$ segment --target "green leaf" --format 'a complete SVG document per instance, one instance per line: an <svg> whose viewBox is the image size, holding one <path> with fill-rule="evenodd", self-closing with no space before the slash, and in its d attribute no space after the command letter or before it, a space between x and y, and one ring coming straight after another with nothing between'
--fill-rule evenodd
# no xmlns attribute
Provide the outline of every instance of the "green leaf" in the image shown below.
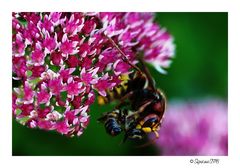
<svg viewBox="0 0 240 168"><path fill-rule="evenodd" d="M42 80L39 78L34 78L36 79L29 80L29 83L33 84L35 86Z"/></svg>
<svg viewBox="0 0 240 168"><path fill-rule="evenodd" d="M27 56L31 55L29 54L32 53L32 49L31 45L28 45L25 49L25 55Z"/></svg>
<svg viewBox="0 0 240 168"><path fill-rule="evenodd" d="M57 104L56 103L56 98L53 96L50 100L50 104L53 105Z"/></svg>
<svg viewBox="0 0 240 168"><path fill-rule="evenodd" d="M28 22L22 17L19 17L18 20L20 23L21 24L25 27L27 27Z"/></svg>
<svg viewBox="0 0 240 168"><path fill-rule="evenodd" d="M21 124L25 125L26 123L30 118L28 117L24 117L16 120Z"/></svg>
<svg viewBox="0 0 240 168"><path fill-rule="evenodd" d="M39 105L41 109L43 109L47 106L45 104L41 104Z"/></svg>
<svg viewBox="0 0 240 168"><path fill-rule="evenodd" d="M79 68L78 66L72 74L73 75L79 76L80 74Z"/></svg>
<svg viewBox="0 0 240 168"><path fill-rule="evenodd" d="M27 77L31 77L32 75L32 71L28 70L26 72Z"/></svg>
<svg viewBox="0 0 240 168"><path fill-rule="evenodd" d="M48 53L44 60L45 64L50 65L50 59L51 61L50 57L50 53L49 55Z"/></svg>
<svg viewBox="0 0 240 168"><path fill-rule="evenodd" d="M50 69L56 73L60 70L60 66L59 66L48 64L49 65L49 69Z"/></svg>
<svg viewBox="0 0 240 168"><path fill-rule="evenodd" d="M17 116L21 114L22 112L22 110L18 108L16 110L16 114Z"/></svg>
<svg viewBox="0 0 240 168"><path fill-rule="evenodd" d="M66 108L64 107L59 106L55 106L54 109L56 111L62 114L65 112Z"/></svg>
<svg viewBox="0 0 240 168"><path fill-rule="evenodd" d="M60 93L61 97L61 100L65 102L67 98L67 91L62 92Z"/></svg>

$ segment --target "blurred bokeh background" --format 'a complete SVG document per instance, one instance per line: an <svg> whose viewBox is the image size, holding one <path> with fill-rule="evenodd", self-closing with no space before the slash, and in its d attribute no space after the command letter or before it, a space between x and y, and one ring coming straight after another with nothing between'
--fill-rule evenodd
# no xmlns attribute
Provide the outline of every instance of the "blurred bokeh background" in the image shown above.
<svg viewBox="0 0 240 168"><path fill-rule="evenodd" d="M174 102L180 102L183 104L191 102L202 101L206 102L213 99L219 100L227 105L228 63L228 13L156 13L156 20L162 27L166 27L168 31L172 34L175 40L176 48L176 55L171 66L168 70L168 74L164 75L160 74L150 66L149 68L156 81L157 87L162 89L165 93L169 102L167 106L174 106ZM121 145L123 134L113 138L107 134L102 124L97 123L97 119L101 116L102 113L112 109L112 105L99 106L95 103L91 108L91 120L89 126L81 137L68 138L54 132L48 132L40 130L26 128L13 120L12 136L12 155L19 155L88 155L92 156L111 155L164 155L161 149L163 144L158 141L154 144L140 148L136 148L140 143L133 141L129 141ZM182 152L175 152L175 155L208 155L202 153L192 152L184 153L184 145ZM215 112L211 116L211 109L208 114L210 119L215 120L219 110L215 108ZM189 116L189 122L186 120L178 120L179 123L186 122L189 128L193 123ZM166 131L168 127L163 132L168 132L171 137L172 128ZM211 122L208 122L208 127L214 130L215 126L211 128ZM227 151L227 140L224 147ZM219 155L225 155L228 153L219 153ZM169 119L165 116L165 122ZM169 144L173 148L174 143ZM227 128L226 124L221 127ZM227 107L224 112L227 113ZM185 113L182 113L183 118ZM176 149L179 146L175 145ZM160 132L160 136L163 129Z"/></svg>

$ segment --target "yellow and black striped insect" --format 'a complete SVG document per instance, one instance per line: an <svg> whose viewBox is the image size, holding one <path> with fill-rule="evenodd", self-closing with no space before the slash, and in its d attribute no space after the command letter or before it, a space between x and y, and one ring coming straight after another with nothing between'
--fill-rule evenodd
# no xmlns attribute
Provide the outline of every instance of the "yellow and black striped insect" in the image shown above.
<svg viewBox="0 0 240 168"><path fill-rule="evenodd" d="M105 128L107 133L113 136L115 136L123 132L125 133L124 140L125 142L128 139L142 139L146 134L151 133L155 133L157 139L158 137L158 130L160 129L162 121L166 106L166 100L165 96L162 91L161 91L155 87L155 83L149 72L142 59L138 59L139 63L136 65L131 64L127 59L125 55L116 44L112 40L112 43L121 53L123 57L122 59L134 68L134 72L129 75L125 76L120 76L123 82L112 90L107 92L107 97L98 96L98 104L104 104L108 103L112 101L118 100L119 104L111 111L104 114L99 120L100 121L105 124Z"/></svg>

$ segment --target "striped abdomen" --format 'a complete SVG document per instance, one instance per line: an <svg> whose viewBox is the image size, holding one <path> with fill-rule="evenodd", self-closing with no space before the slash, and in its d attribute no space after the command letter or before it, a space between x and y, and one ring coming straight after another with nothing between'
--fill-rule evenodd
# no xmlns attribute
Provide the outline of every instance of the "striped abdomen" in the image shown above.
<svg viewBox="0 0 240 168"><path fill-rule="evenodd" d="M120 134L122 130L120 125L118 123L115 118L108 118L105 123L105 128L107 133L113 136L115 136L119 134L119 132Z"/></svg>

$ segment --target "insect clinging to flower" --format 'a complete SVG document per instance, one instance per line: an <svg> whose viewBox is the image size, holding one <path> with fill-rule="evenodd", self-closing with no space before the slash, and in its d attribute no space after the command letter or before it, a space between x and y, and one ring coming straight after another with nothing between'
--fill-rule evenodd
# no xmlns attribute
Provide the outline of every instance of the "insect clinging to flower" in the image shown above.
<svg viewBox="0 0 240 168"><path fill-rule="evenodd" d="M99 120L104 123L106 131L109 135L116 136L122 132L126 133L124 137L123 142L129 139L143 139L146 134L150 133L154 133L157 139L159 137L158 132L160 129L166 106L166 98L162 91L155 87L155 83L144 62L140 57L138 60L138 66L134 65L128 61L126 56L120 49L116 43L111 39L109 39L112 43L122 54L122 59L126 62L133 68L134 72L128 75L121 75L122 83L115 87L111 90L108 90L106 97L100 96L98 98L98 104L104 104L108 103L112 101L118 100L119 104L111 111L104 114Z"/></svg>

